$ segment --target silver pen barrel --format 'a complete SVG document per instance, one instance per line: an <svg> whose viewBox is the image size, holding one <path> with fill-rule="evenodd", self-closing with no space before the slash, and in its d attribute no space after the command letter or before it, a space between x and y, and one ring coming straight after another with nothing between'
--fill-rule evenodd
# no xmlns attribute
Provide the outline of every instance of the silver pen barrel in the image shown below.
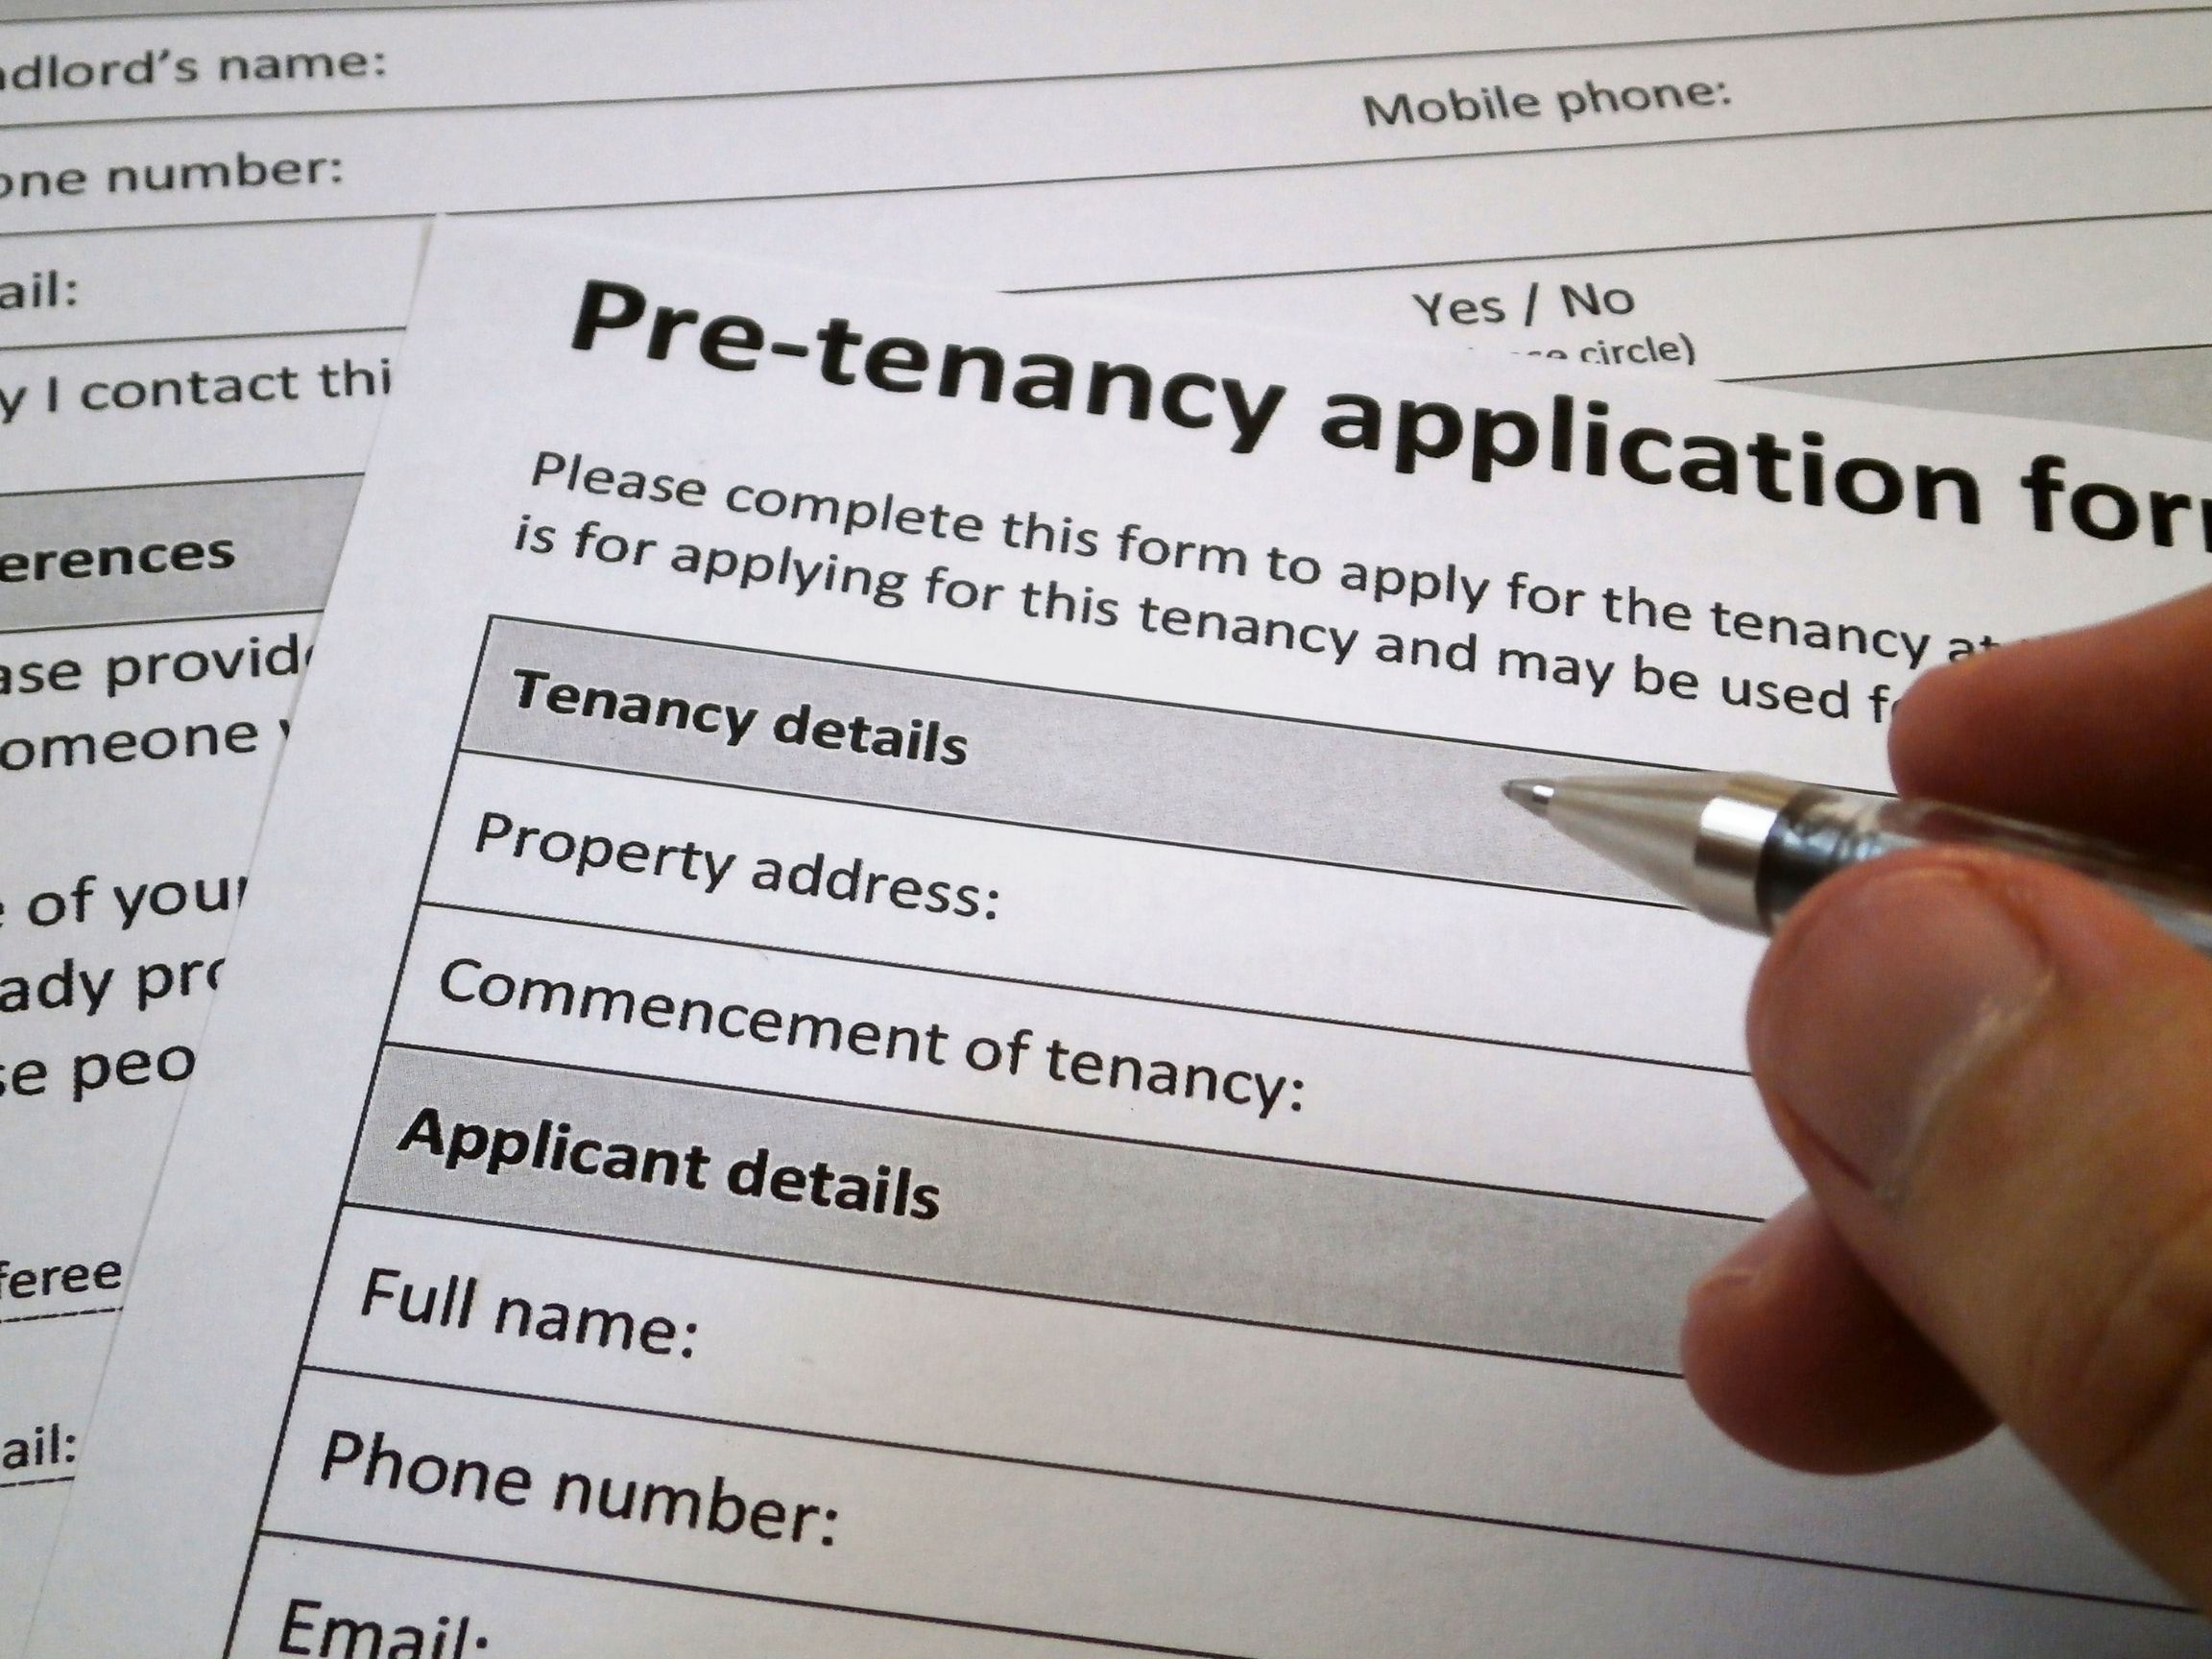
<svg viewBox="0 0 2212 1659"><path fill-rule="evenodd" d="M1645 773L1525 781L1507 785L1507 795L1575 839L1713 921L1767 933L1824 878L1867 859L1921 846L1975 846L2058 864L2102 882L2192 948L2212 956L2212 892L2201 878L2104 843L1985 812L1936 803L1855 794L1752 774Z"/></svg>

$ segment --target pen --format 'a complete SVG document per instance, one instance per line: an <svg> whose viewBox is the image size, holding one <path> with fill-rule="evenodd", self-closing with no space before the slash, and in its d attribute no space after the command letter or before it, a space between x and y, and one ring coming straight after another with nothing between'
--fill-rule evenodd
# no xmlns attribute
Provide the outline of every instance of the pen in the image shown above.
<svg viewBox="0 0 2212 1659"><path fill-rule="evenodd" d="M1981 811L1937 803L1862 795L1754 774L1640 772L1547 780L1520 779L1503 784L1506 796L1564 833L1711 920L1764 934L1824 878L1867 859L1920 846L1960 845L1987 848L2057 864L2098 880L2194 949L2212 956L2212 890L2196 878L2102 842Z"/></svg>

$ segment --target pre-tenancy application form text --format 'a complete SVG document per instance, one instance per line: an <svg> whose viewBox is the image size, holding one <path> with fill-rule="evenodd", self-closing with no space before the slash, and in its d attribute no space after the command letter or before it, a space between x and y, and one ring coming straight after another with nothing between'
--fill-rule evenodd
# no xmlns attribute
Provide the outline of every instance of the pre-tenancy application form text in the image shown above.
<svg viewBox="0 0 2212 1659"><path fill-rule="evenodd" d="M0 1648L63 1497L144 1205L239 899L258 808L390 372L426 213L577 213L622 230L1006 287L1094 289L1138 303L1734 376L1820 377L1838 389L2193 430L2201 413L2207 139L2201 8L1844 5L1799 28L1754 5L1505 7L934 7L886 31L864 7L662 4L189 12L0 23L0 782L12 833L0 858Z"/></svg>
<svg viewBox="0 0 2212 1659"><path fill-rule="evenodd" d="M1920 412L738 265L672 250L447 225L439 232L269 816L231 968L159 1192L33 1645L39 1659L458 1643L476 1653L1137 1651L1331 1659L1348 1653L2117 1656L2207 1651L2212 1635L2000 1439L1936 1470L1827 1483L1763 1466L1701 1421L1677 1374L1673 1336L1687 1285L1796 1186L1742 1074L1741 998L1758 945L1650 899L1502 799L1501 777L1594 763L1740 765L1875 785L1888 709L1913 668L2178 589L2212 549L2212 446L2134 434Z"/></svg>

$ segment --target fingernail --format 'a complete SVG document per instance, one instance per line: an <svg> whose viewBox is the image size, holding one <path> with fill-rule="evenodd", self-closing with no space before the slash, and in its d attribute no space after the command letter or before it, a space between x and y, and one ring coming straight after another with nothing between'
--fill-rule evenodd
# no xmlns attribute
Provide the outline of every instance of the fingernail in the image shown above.
<svg viewBox="0 0 2212 1659"><path fill-rule="evenodd" d="M1710 1296L1738 1294L1754 1285L1768 1262L1776 1257L1786 1242L1780 1220L1771 1220L1755 1229L1693 1286L1688 1298L1693 1304Z"/></svg>
<svg viewBox="0 0 2212 1659"><path fill-rule="evenodd" d="M1959 867L1919 865L1871 874L1803 920L1809 930L1790 940L1766 969L1750 1043L1755 1073L1773 1099L1866 1187L1892 1199L1902 1194L1923 1134L1949 1089L2012 1042L2048 993L2053 979L2044 950L1974 872Z"/></svg>

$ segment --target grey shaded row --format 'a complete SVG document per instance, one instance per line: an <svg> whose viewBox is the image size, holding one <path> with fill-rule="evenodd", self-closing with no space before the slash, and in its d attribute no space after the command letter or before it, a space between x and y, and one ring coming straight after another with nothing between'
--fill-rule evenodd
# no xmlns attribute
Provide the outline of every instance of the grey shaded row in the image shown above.
<svg viewBox="0 0 2212 1659"><path fill-rule="evenodd" d="M346 476L0 495L0 632L185 619L238 614L320 611L331 586L360 480Z"/></svg>

